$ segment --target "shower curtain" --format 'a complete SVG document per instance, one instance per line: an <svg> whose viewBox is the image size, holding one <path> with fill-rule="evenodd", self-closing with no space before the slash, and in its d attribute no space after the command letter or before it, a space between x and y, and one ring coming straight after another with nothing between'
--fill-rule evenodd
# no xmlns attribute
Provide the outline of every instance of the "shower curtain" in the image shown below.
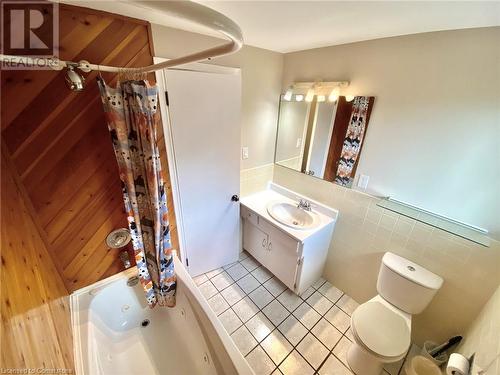
<svg viewBox="0 0 500 375"><path fill-rule="evenodd" d="M355 96L353 103L352 110L342 149L335 180L334 180L337 184L348 187L352 186L353 179L352 172L356 161L359 155L365 132L366 127L366 123L370 97L362 96Z"/></svg>
<svg viewBox="0 0 500 375"><path fill-rule="evenodd" d="M158 89L144 80L119 82L116 88L111 88L99 76L98 84L108 127L117 160L122 187L123 197L140 281L144 289L148 305L153 308L157 303L162 306L175 306L175 298L176 282L170 238L166 194L157 144L157 130L161 124L160 113L158 109Z"/></svg>

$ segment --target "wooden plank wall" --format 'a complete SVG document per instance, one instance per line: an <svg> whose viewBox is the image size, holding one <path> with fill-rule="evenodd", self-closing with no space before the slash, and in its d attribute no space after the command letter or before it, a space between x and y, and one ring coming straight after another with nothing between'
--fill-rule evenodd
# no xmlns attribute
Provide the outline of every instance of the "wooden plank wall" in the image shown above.
<svg viewBox="0 0 500 375"><path fill-rule="evenodd" d="M69 293L123 270L118 257L120 251L106 247L105 236L114 229L127 226L116 162L106 124L95 78L96 72L85 74L87 83L83 92L75 93L65 87L64 72L44 71L2 71L1 79L2 101L2 145L21 185L21 191L42 238ZM87 60L98 64L133 67L152 64L153 50L149 23L142 21L98 11L60 4L60 59L76 61ZM160 142L168 190L174 246L178 246L164 142ZM117 76L103 73L103 77L109 84L116 81Z"/></svg>
<svg viewBox="0 0 500 375"><path fill-rule="evenodd" d="M1 163L1 207L2 211L1 222L1 273L0 280L1 298L0 369L25 369L50 368L73 369L73 358L68 293L63 282L50 258L48 251L24 203L22 195L15 182L3 153Z"/></svg>

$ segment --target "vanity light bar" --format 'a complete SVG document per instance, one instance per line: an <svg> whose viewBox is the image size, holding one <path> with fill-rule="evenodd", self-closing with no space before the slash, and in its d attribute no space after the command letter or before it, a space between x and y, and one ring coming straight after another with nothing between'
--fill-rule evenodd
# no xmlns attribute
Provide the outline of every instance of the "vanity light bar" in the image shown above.
<svg viewBox="0 0 500 375"><path fill-rule="evenodd" d="M339 87L334 87L336 88L333 88L329 95L328 99L330 102L334 102L337 101L340 95L340 91Z"/></svg>
<svg viewBox="0 0 500 375"><path fill-rule="evenodd" d="M283 97L284 100L288 101L292 100L293 94L295 94L295 100L300 101L304 100L307 102L312 102L316 94L318 102L324 102L328 97L328 101L333 102L337 100L340 94L340 89L345 88L349 86L349 81L316 81L314 82L298 82L294 83L287 88ZM354 96L350 95L348 97L354 98ZM351 99L347 101L353 100Z"/></svg>
<svg viewBox="0 0 500 375"><path fill-rule="evenodd" d="M295 82L293 85L293 89L304 89L313 88L316 90L320 90L325 89L326 91L330 90L335 87L344 88L348 87L350 82L348 81L317 81L313 82Z"/></svg>
<svg viewBox="0 0 500 375"><path fill-rule="evenodd" d="M291 100L292 96L292 88L290 88L292 87L288 88L283 97L284 100L289 101Z"/></svg>
<svg viewBox="0 0 500 375"><path fill-rule="evenodd" d="M313 88L309 88L305 97L305 101L308 102L312 102L313 98L314 98L314 94L315 92Z"/></svg>

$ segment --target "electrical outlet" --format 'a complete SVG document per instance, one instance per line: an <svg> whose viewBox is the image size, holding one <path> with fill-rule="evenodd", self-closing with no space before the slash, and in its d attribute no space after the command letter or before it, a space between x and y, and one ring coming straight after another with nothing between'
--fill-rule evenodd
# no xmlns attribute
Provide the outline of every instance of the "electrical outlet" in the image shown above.
<svg viewBox="0 0 500 375"><path fill-rule="evenodd" d="M247 147L242 147L242 160L248 159L249 157L249 148Z"/></svg>

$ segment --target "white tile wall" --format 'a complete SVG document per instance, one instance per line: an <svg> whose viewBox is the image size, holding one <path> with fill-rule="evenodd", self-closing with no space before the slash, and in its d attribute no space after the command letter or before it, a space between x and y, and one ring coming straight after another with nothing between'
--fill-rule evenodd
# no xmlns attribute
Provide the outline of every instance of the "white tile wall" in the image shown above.
<svg viewBox="0 0 500 375"><path fill-rule="evenodd" d="M261 166L253 168L240 170L240 194L242 197L263 190L267 188L267 183L272 180L273 176L274 164L272 163Z"/></svg>
<svg viewBox="0 0 500 375"><path fill-rule="evenodd" d="M413 326L413 338L419 346L427 339L440 342L454 335L464 332L496 289L500 282L500 243L492 240L492 246L488 248L471 242L438 229L386 210L377 206L377 198L290 170L279 166L275 166L273 181L288 188L339 210L340 214L334 233L324 274L327 280L344 291L358 302L363 302L376 295L376 280L381 259L385 251L390 251L413 261L442 276L445 281L443 286L429 306L422 314L414 317ZM332 289L332 297L336 292Z"/></svg>
<svg viewBox="0 0 500 375"><path fill-rule="evenodd" d="M464 341L457 351L469 357L476 352L475 363L483 370L485 375L496 375L500 374L500 285L494 294L487 303L464 335Z"/></svg>
<svg viewBox="0 0 500 375"><path fill-rule="evenodd" d="M283 166L297 170L301 170L302 162L302 158L301 156L297 156L289 159L281 160L278 163Z"/></svg>

